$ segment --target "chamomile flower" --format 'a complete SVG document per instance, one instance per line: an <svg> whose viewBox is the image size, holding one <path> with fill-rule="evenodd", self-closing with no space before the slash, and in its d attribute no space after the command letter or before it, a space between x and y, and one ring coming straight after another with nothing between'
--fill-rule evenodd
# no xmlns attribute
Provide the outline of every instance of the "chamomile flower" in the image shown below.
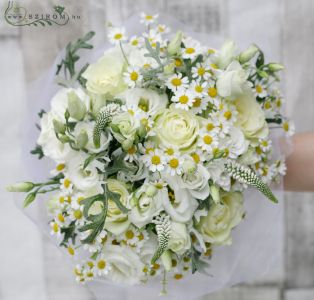
<svg viewBox="0 0 314 300"><path fill-rule="evenodd" d="M133 246L135 246L136 245L138 241L138 237L137 232L136 230L130 227L130 228L125 231L121 236L121 240L125 241L128 245Z"/></svg>
<svg viewBox="0 0 314 300"><path fill-rule="evenodd" d="M258 81L256 82L255 82L253 90L256 97L263 98L267 96L267 90L266 83L263 81Z"/></svg>
<svg viewBox="0 0 314 300"><path fill-rule="evenodd" d="M83 214L83 207L79 207L81 208L75 209L70 210L70 214L69 217L72 221L76 221L77 224L83 224L85 220L84 221Z"/></svg>
<svg viewBox="0 0 314 300"><path fill-rule="evenodd" d="M206 82L202 82L199 80L193 80L191 84L190 88L198 97L205 96L207 93L207 84Z"/></svg>
<svg viewBox="0 0 314 300"><path fill-rule="evenodd" d="M163 24L158 24L157 27L157 31L161 34L165 34L170 32L170 28Z"/></svg>
<svg viewBox="0 0 314 300"><path fill-rule="evenodd" d="M181 51L182 58L186 59L190 59L192 60L196 58L202 51L202 50L201 46L199 42L192 39L193 38L187 38L189 39L185 39L183 43L184 45L184 46Z"/></svg>
<svg viewBox="0 0 314 300"><path fill-rule="evenodd" d="M149 154L149 153L154 151L156 145L155 144L153 141L147 140L149 141L144 142L144 144L139 144L139 149L142 154L147 154L145 155Z"/></svg>
<svg viewBox="0 0 314 300"><path fill-rule="evenodd" d="M167 158L167 166L166 171L172 176L177 175L181 175L183 170L182 168L183 160L184 162L183 158L178 155L174 154Z"/></svg>
<svg viewBox="0 0 314 300"><path fill-rule="evenodd" d="M127 37L125 32L125 28L121 27L123 28L113 27L109 27L108 30L108 38L111 43L115 45L120 44L118 43L123 42L127 40Z"/></svg>
<svg viewBox="0 0 314 300"><path fill-rule="evenodd" d="M105 275L107 275L111 269L111 265L106 260L104 256L105 255L100 255L96 260L94 265L95 273L100 276Z"/></svg>
<svg viewBox="0 0 314 300"><path fill-rule="evenodd" d="M269 99L263 102L263 109L268 112L269 111L273 110L273 104L271 100Z"/></svg>
<svg viewBox="0 0 314 300"><path fill-rule="evenodd" d="M166 81L166 86L174 92L175 92L180 89L184 88L188 88L188 78L186 77L182 77L182 75L180 72L179 74L175 74L168 78L167 83Z"/></svg>
<svg viewBox="0 0 314 300"><path fill-rule="evenodd" d="M61 191L65 194L63 195L70 195L73 191L73 185L70 179L65 177L66 178L61 179L60 182L60 187Z"/></svg>
<svg viewBox="0 0 314 300"><path fill-rule="evenodd" d="M83 276L86 282L87 281L92 281L95 277L96 275L95 270L94 268L90 269L92 268L87 268L83 270Z"/></svg>
<svg viewBox="0 0 314 300"><path fill-rule="evenodd" d="M96 242L101 245L103 245L107 242L108 238L108 233L107 231L103 229L97 236L96 238Z"/></svg>
<svg viewBox="0 0 314 300"><path fill-rule="evenodd" d="M269 152L267 151L271 150L272 146L272 141L269 139L259 139L259 146L263 152Z"/></svg>
<svg viewBox="0 0 314 300"><path fill-rule="evenodd" d="M74 257L76 255L76 251L74 247L72 246L74 245L68 245L68 247L66 248L68 255L71 255L69 256Z"/></svg>
<svg viewBox="0 0 314 300"><path fill-rule="evenodd" d="M217 135L213 132L214 133L210 133L205 130L201 130L197 144L201 149L210 153L212 153L214 148L218 146L218 144Z"/></svg>
<svg viewBox="0 0 314 300"><path fill-rule="evenodd" d="M86 198L82 195L84 194L79 193L74 195L70 198L72 198L71 205L72 209L78 209L82 207L82 203L81 202Z"/></svg>
<svg viewBox="0 0 314 300"><path fill-rule="evenodd" d="M277 160L276 160L274 164L277 171L280 175L284 176L286 173L287 168L285 162L285 160L283 159L279 159Z"/></svg>
<svg viewBox="0 0 314 300"><path fill-rule="evenodd" d="M194 96L193 103L191 109L192 112L196 114L198 114L207 109L209 101L208 97L202 97L196 96L195 98Z"/></svg>
<svg viewBox="0 0 314 300"><path fill-rule="evenodd" d="M238 112L237 111L235 107L236 106L230 105L226 105L222 110L219 117L222 123L227 122L231 124L232 124L236 121Z"/></svg>
<svg viewBox="0 0 314 300"><path fill-rule="evenodd" d="M195 67L192 67L192 77L196 79L201 79L206 80L210 78L211 76L211 75L206 65L206 64L201 63L197 63Z"/></svg>
<svg viewBox="0 0 314 300"><path fill-rule="evenodd" d="M171 101L176 102L175 107L178 108L185 110L189 110L193 105L194 98L195 94L190 90L186 89L179 89L171 99Z"/></svg>
<svg viewBox="0 0 314 300"><path fill-rule="evenodd" d="M141 47L143 45L144 41L142 37L139 37L135 35L131 37L129 43L131 46L136 47Z"/></svg>
<svg viewBox="0 0 314 300"><path fill-rule="evenodd" d="M52 221L54 222L50 222L51 231L50 232L51 235L61 236L61 229L60 225L56 222Z"/></svg>
<svg viewBox="0 0 314 300"><path fill-rule="evenodd" d="M144 33L143 36L148 39L149 42L152 47L152 48L156 48L158 42L160 44L160 48L162 48L164 45L164 40L163 42L162 37L160 33L155 29L151 29L147 32L149 33Z"/></svg>
<svg viewBox="0 0 314 300"><path fill-rule="evenodd" d="M55 168L52 170L51 170L50 174L54 176L55 176L66 171L66 166L64 162L57 164Z"/></svg>
<svg viewBox="0 0 314 300"><path fill-rule="evenodd" d="M127 70L128 71L124 73L124 80L127 85L131 88L133 88L141 81L143 77L140 72L140 68L138 67L128 67Z"/></svg>
<svg viewBox="0 0 314 300"><path fill-rule="evenodd" d="M158 18L159 15L157 14L147 14L143 12L141 14L141 18L140 23L142 23L146 25L147 26L152 24L155 23Z"/></svg>
<svg viewBox="0 0 314 300"><path fill-rule="evenodd" d="M282 124L282 127L285 132L287 136L291 136L294 135L295 131L295 126L293 122L289 120L284 120Z"/></svg>
<svg viewBox="0 0 314 300"><path fill-rule="evenodd" d="M149 152L148 154L143 156L142 158L145 164L149 169L149 170L153 172L160 171L164 170L166 162L166 158L162 151L158 149L154 149L154 150Z"/></svg>
<svg viewBox="0 0 314 300"><path fill-rule="evenodd" d="M65 212L61 210L57 210L55 214L54 221L56 223L60 226L65 226L69 224L69 221L67 216Z"/></svg>
<svg viewBox="0 0 314 300"><path fill-rule="evenodd" d="M190 155L193 159L196 164L198 164L204 162L206 159L206 154L204 154L204 152L200 149L196 149L194 152L190 153Z"/></svg>
<svg viewBox="0 0 314 300"><path fill-rule="evenodd" d="M133 145L126 151L126 155L124 159L125 161L132 162L138 158L137 149L138 148L134 145Z"/></svg>

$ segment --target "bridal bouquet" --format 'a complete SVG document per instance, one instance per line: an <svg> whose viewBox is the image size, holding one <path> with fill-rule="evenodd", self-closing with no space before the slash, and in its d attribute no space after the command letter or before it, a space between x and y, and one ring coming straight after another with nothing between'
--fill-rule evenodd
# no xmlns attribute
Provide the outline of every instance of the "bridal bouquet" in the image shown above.
<svg viewBox="0 0 314 300"><path fill-rule="evenodd" d="M293 126L281 112L283 99L276 85L279 80L278 72L284 68L278 63L266 63L262 52L255 44L240 53L232 41L226 41L220 50L209 48L181 31L172 36L168 27L157 22L158 16L142 14L141 21L146 29L142 36L127 37L124 28L109 26L108 37L112 45L98 60L77 69L78 51L92 48L89 42L94 33L90 32L83 38L69 44L64 58L57 67L56 80L62 87L51 100L50 111L40 111L39 136L33 154L51 159L55 165L48 180L40 183L24 182L10 186L8 190L28 193L23 206L28 206L40 194L45 194L47 211L50 217L51 232L75 262L74 272L77 280L82 283L96 278L131 285L148 282L150 278L160 276L164 287L170 278L178 280L190 273L200 272L208 273L210 257L219 249L232 243L232 231L245 217L243 191L252 185L273 202L277 201L269 186L280 179L285 172L284 158L272 156L273 148L270 133L273 128L282 128L289 136L293 131Z"/></svg>

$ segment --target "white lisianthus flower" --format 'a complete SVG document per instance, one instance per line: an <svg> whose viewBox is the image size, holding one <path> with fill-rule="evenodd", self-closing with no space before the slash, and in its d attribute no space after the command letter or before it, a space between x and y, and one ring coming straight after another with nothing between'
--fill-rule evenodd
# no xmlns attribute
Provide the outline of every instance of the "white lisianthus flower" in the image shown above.
<svg viewBox="0 0 314 300"><path fill-rule="evenodd" d="M159 213L162 209L162 202L163 198L168 197L167 192L165 189L158 190L154 185L148 184L143 184L138 190L133 193L131 200L131 205L132 207L129 216L130 221L135 225L140 228L151 222L154 216Z"/></svg>
<svg viewBox="0 0 314 300"><path fill-rule="evenodd" d="M129 149L132 145L135 139L137 132L138 129L140 125L140 121L134 117L131 113L127 112L123 112L114 116L112 119L111 126L111 131L116 140L120 143L124 149Z"/></svg>
<svg viewBox="0 0 314 300"><path fill-rule="evenodd" d="M76 152L71 149L69 145L61 142L57 139L54 129L53 120L58 118L59 116L53 112L48 112L43 115L40 121L40 125L41 129L40 134L37 140L37 144L41 146L43 151L44 155L52 159L57 162L62 162L67 161L67 159L76 153Z"/></svg>
<svg viewBox="0 0 314 300"><path fill-rule="evenodd" d="M177 176L173 176L169 175L170 176L165 176L164 181L165 180L172 190L168 192L168 197L163 197L163 205L165 210L172 220L183 223L190 221L194 214L194 213L198 206L198 203L196 199L194 199L186 189L182 189L178 183L178 179Z"/></svg>
<svg viewBox="0 0 314 300"><path fill-rule="evenodd" d="M239 97L235 101L235 103L238 113L236 125L238 125L243 131L245 135L248 139L254 140L255 139L258 144L258 139L263 139L267 137L269 133L268 126L265 119L265 113L257 102L251 90L247 88L244 93Z"/></svg>
<svg viewBox="0 0 314 300"><path fill-rule="evenodd" d="M208 164L206 168L208 171L210 175L210 177L213 181L215 183L220 186L225 190L230 190L231 180L230 181L230 176L225 173L224 174L225 168L225 160L219 159L220 160L215 160L209 164Z"/></svg>
<svg viewBox="0 0 314 300"><path fill-rule="evenodd" d="M186 224L176 222L172 222L171 225L171 237L169 241L169 249L179 255L183 255L185 252L191 248L191 239L189 234L187 230Z"/></svg>
<svg viewBox="0 0 314 300"><path fill-rule="evenodd" d="M229 65L234 59L236 51L236 46L233 40L226 40L223 44L221 48L221 49L217 55L215 62L218 66L220 69L224 69L228 67Z"/></svg>
<svg viewBox="0 0 314 300"><path fill-rule="evenodd" d="M108 276L113 281L122 284L128 284L132 285L136 284L140 282L142 278L144 265L137 254L133 251L132 251L130 247L114 245L107 245L104 250L104 255L107 261L111 265L111 269Z"/></svg>
<svg viewBox="0 0 314 300"><path fill-rule="evenodd" d="M112 48L106 51L102 57L94 64L90 64L86 70L81 76L87 80L86 87L91 94L104 95L108 94L114 96L126 90L127 86L124 82L123 76L126 66L126 62L120 49L117 46L116 48Z"/></svg>
<svg viewBox="0 0 314 300"><path fill-rule="evenodd" d="M178 184L183 188L188 190L192 197L203 200L207 198L209 194L209 186L208 181L210 177L209 173L205 167L199 164L196 167L195 171L189 172L185 172L179 177Z"/></svg>
<svg viewBox="0 0 314 300"><path fill-rule="evenodd" d="M227 97L235 98L242 94L247 86L249 85L247 80L248 74L242 67L238 61L232 61L227 68L218 78L216 85L218 94L222 97L226 98Z"/></svg>
<svg viewBox="0 0 314 300"><path fill-rule="evenodd" d="M231 127L229 131L229 137L222 141L222 144L226 143L225 145L228 150L229 156L231 158L235 159L239 156L247 151L249 144L249 143L246 139L241 129L240 129L236 127Z"/></svg>
<svg viewBox="0 0 314 300"><path fill-rule="evenodd" d="M209 211L207 216L201 217L198 225L198 229L201 233L203 237L205 242L218 245L230 245L232 242L231 233L232 229L240 223L242 219L244 214L243 201L243 195L238 192L228 193L223 193L221 196L220 202L212 205Z"/></svg>
<svg viewBox="0 0 314 300"><path fill-rule="evenodd" d="M127 230L131 222L130 221L127 214L123 213L116 205L113 200L109 199L108 202L108 208L105 226L106 229L116 235L120 234ZM129 207L129 194L126 187L124 183L114 179L108 179L107 183L108 187L111 192L116 193L120 195L120 201L125 207Z"/></svg>
<svg viewBox="0 0 314 300"><path fill-rule="evenodd" d="M72 157L71 158L68 163L67 174L71 181L78 190L84 191L101 185L101 178L97 171L97 167L99 168L103 167L101 163L97 162L97 160L92 161L84 170L83 167L84 163L88 156L83 152L77 152L76 156Z"/></svg>
<svg viewBox="0 0 314 300"><path fill-rule="evenodd" d="M107 131L103 131L101 132L100 141L100 147L96 148L93 141L93 132L95 124L95 122L78 122L75 127L74 131L74 135L77 137L81 132L81 130L86 131L88 139L87 143L85 147L87 150L93 153L98 153L103 151L107 149L112 138L111 134Z"/></svg>
<svg viewBox="0 0 314 300"><path fill-rule="evenodd" d="M143 110L146 114L153 116L159 111L165 109L168 103L168 99L166 94L160 94L155 91L149 89L136 88L128 90L120 96L122 100L124 100L126 107L130 109L135 111L139 109Z"/></svg>
<svg viewBox="0 0 314 300"><path fill-rule="evenodd" d="M168 148L177 149L181 151L186 151L193 150L198 136L199 126L199 122L195 115L188 111L186 111L172 107L169 108L162 111L160 113L157 117L155 124L156 139L158 144L162 147L166 149Z"/></svg>
<svg viewBox="0 0 314 300"><path fill-rule="evenodd" d="M146 239L142 246L139 254L141 259L146 265L150 265L151 264L151 260L158 247L158 244L157 235L154 234L149 232L147 240Z"/></svg>

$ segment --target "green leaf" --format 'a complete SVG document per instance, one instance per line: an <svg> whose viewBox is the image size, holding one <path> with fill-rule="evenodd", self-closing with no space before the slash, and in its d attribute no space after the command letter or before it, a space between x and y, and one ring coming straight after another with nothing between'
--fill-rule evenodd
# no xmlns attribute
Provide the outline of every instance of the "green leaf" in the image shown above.
<svg viewBox="0 0 314 300"><path fill-rule="evenodd" d="M23 207L25 208L31 204L35 199L36 197L36 193L29 193L26 197L23 203Z"/></svg>
<svg viewBox="0 0 314 300"><path fill-rule="evenodd" d="M129 209L127 208L121 203L120 198L121 197L120 194L112 192L108 190L107 193L108 198L114 202L120 211L121 211L126 214L128 213Z"/></svg>
<svg viewBox="0 0 314 300"><path fill-rule="evenodd" d="M259 54L256 61L256 67L259 68L263 66L264 64L264 55L262 51L259 51Z"/></svg>

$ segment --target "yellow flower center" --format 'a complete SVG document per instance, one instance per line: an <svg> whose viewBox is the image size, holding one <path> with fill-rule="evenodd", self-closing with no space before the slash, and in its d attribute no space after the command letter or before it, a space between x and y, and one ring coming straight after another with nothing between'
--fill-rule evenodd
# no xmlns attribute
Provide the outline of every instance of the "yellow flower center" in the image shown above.
<svg viewBox="0 0 314 300"><path fill-rule="evenodd" d="M262 143L261 144L265 147L269 146L268 145L268 141L262 141Z"/></svg>
<svg viewBox="0 0 314 300"><path fill-rule="evenodd" d="M165 150L165 153L169 155L173 155L174 154L174 150L171 148L169 148Z"/></svg>
<svg viewBox="0 0 314 300"><path fill-rule="evenodd" d="M122 38L122 34L120 33L118 33L114 35L114 39L116 40L120 40Z"/></svg>
<svg viewBox="0 0 314 300"><path fill-rule="evenodd" d="M76 253L75 252L73 248L72 247L68 247L67 249L69 254L72 256Z"/></svg>
<svg viewBox="0 0 314 300"><path fill-rule="evenodd" d="M203 138L204 143L208 145L212 143L213 140L211 136L207 135L206 134Z"/></svg>
<svg viewBox="0 0 314 300"><path fill-rule="evenodd" d="M276 101L276 105L279 109L282 105L282 102L280 98L279 97Z"/></svg>
<svg viewBox="0 0 314 300"><path fill-rule="evenodd" d="M56 234L58 232L59 228L59 227L57 223L54 223L52 227L52 229Z"/></svg>
<svg viewBox="0 0 314 300"><path fill-rule="evenodd" d="M173 78L171 81L172 84L177 87L178 85L179 87L182 83L182 82L180 78Z"/></svg>
<svg viewBox="0 0 314 300"><path fill-rule="evenodd" d="M178 67L182 66L182 61L179 59L175 59L175 63L176 67Z"/></svg>
<svg viewBox="0 0 314 300"><path fill-rule="evenodd" d="M284 122L283 124L283 128L285 131L289 131L289 123L288 122Z"/></svg>
<svg viewBox="0 0 314 300"><path fill-rule="evenodd" d="M129 240L134 238L134 234L132 230L127 230L125 233L126 238Z"/></svg>
<svg viewBox="0 0 314 300"><path fill-rule="evenodd" d="M58 220L63 223L65 220L64 216L60 213L59 215L58 213Z"/></svg>
<svg viewBox="0 0 314 300"><path fill-rule="evenodd" d="M144 236L141 232L138 236L139 241L142 241L144 238Z"/></svg>
<svg viewBox="0 0 314 300"><path fill-rule="evenodd" d="M152 267L152 269L157 270L161 267L160 266L158 263L154 263Z"/></svg>
<svg viewBox="0 0 314 300"><path fill-rule="evenodd" d="M170 160L169 163L170 167L175 169L176 168L178 167L179 163L178 159L174 158Z"/></svg>
<svg viewBox="0 0 314 300"><path fill-rule="evenodd" d="M179 280L183 278L183 275L179 273L178 273L174 275L174 279Z"/></svg>
<svg viewBox="0 0 314 300"><path fill-rule="evenodd" d="M262 93L263 91L263 89L261 85L256 85L256 92L258 93Z"/></svg>
<svg viewBox="0 0 314 300"><path fill-rule="evenodd" d="M156 165L160 164L161 160L159 156L157 155L153 155L155 156L152 156L151 160L152 164Z"/></svg>
<svg viewBox="0 0 314 300"><path fill-rule="evenodd" d="M128 154L132 155L133 154L137 151L136 150L135 146L133 146L127 150Z"/></svg>
<svg viewBox="0 0 314 300"><path fill-rule="evenodd" d="M255 150L258 155L262 154L262 150L258 145L258 148L257 146Z"/></svg>
<svg viewBox="0 0 314 300"><path fill-rule="evenodd" d="M213 69L218 69L218 66L216 64L212 63L211 66Z"/></svg>
<svg viewBox="0 0 314 300"><path fill-rule="evenodd" d="M147 149L146 147L145 153L148 154L152 151L154 151L154 149L149 147Z"/></svg>
<svg viewBox="0 0 314 300"><path fill-rule="evenodd" d="M189 54L193 54L195 51L195 49L193 48L186 48L185 53Z"/></svg>
<svg viewBox="0 0 314 300"><path fill-rule="evenodd" d="M154 186L158 189L162 189L163 188L163 184L162 183L158 183Z"/></svg>
<svg viewBox="0 0 314 300"><path fill-rule="evenodd" d="M226 111L224 114L224 118L225 116L226 120L230 120L232 116L232 112L231 111Z"/></svg>
<svg viewBox="0 0 314 300"><path fill-rule="evenodd" d="M160 32L164 32L165 30L163 26L158 26L159 33Z"/></svg>
<svg viewBox="0 0 314 300"><path fill-rule="evenodd" d="M94 267L94 263L92 261L88 261L87 264L90 268L93 268Z"/></svg>
<svg viewBox="0 0 314 300"><path fill-rule="evenodd" d="M270 101L266 101L264 105L265 110L266 109L270 109L271 108L271 104Z"/></svg>
<svg viewBox="0 0 314 300"><path fill-rule="evenodd" d="M215 50L213 49L208 49L207 52L209 54L214 54L215 52Z"/></svg>
<svg viewBox="0 0 314 300"><path fill-rule="evenodd" d="M195 98L193 103L193 107L200 107L201 103L201 99L199 98Z"/></svg>
<svg viewBox="0 0 314 300"><path fill-rule="evenodd" d="M195 87L195 91L199 93L203 92L203 87L199 85L196 85Z"/></svg>
<svg viewBox="0 0 314 300"><path fill-rule="evenodd" d="M213 123L209 123L206 125L206 129L209 131L213 130L215 126L214 125Z"/></svg>
<svg viewBox="0 0 314 300"><path fill-rule="evenodd" d="M65 200L63 196L62 195L59 199L59 203L61 204L64 203L64 199Z"/></svg>
<svg viewBox="0 0 314 300"><path fill-rule="evenodd" d="M213 98L217 96L217 92L216 88L212 87L208 88L208 92L207 90L209 96Z"/></svg>
<svg viewBox="0 0 314 300"><path fill-rule="evenodd" d="M58 171L62 171L65 167L65 164L59 164L56 166L56 170Z"/></svg>
<svg viewBox="0 0 314 300"><path fill-rule="evenodd" d="M75 210L73 214L76 220L77 219L81 219L82 218L82 214L81 210Z"/></svg>
<svg viewBox="0 0 314 300"><path fill-rule="evenodd" d="M199 76L203 76L205 74L206 70L202 67L198 68L197 72Z"/></svg>
<svg viewBox="0 0 314 300"><path fill-rule="evenodd" d="M192 153L191 156L195 162L195 163L199 163L200 161L200 156L196 153Z"/></svg>
<svg viewBox="0 0 314 300"><path fill-rule="evenodd" d="M103 260L99 260L97 264L98 269L102 270L105 269L106 265L106 262Z"/></svg>
<svg viewBox="0 0 314 300"><path fill-rule="evenodd" d="M138 45L138 40L136 39L134 39L131 44L134 46Z"/></svg>
<svg viewBox="0 0 314 300"><path fill-rule="evenodd" d="M130 73L130 78L132 81L136 81L138 78L138 73L134 71Z"/></svg>
<svg viewBox="0 0 314 300"><path fill-rule="evenodd" d="M153 16L151 15L146 15L145 18L147 20L152 20L153 18Z"/></svg>
<svg viewBox="0 0 314 300"><path fill-rule="evenodd" d="M81 201L84 200L84 197L80 196L82 197L78 197L77 199L77 203L80 204Z"/></svg>
<svg viewBox="0 0 314 300"><path fill-rule="evenodd" d="M185 104L188 103L189 99L186 95L183 95L179 97L179 101L181 104Z"/></svg>
<svg viewBox="0 0 314 300"><path fill-rule="evenodd" d="M65 188L69 188L69 187L71 183L72 182L68 179L65 179L63 183L63 184Z"/></svg>

